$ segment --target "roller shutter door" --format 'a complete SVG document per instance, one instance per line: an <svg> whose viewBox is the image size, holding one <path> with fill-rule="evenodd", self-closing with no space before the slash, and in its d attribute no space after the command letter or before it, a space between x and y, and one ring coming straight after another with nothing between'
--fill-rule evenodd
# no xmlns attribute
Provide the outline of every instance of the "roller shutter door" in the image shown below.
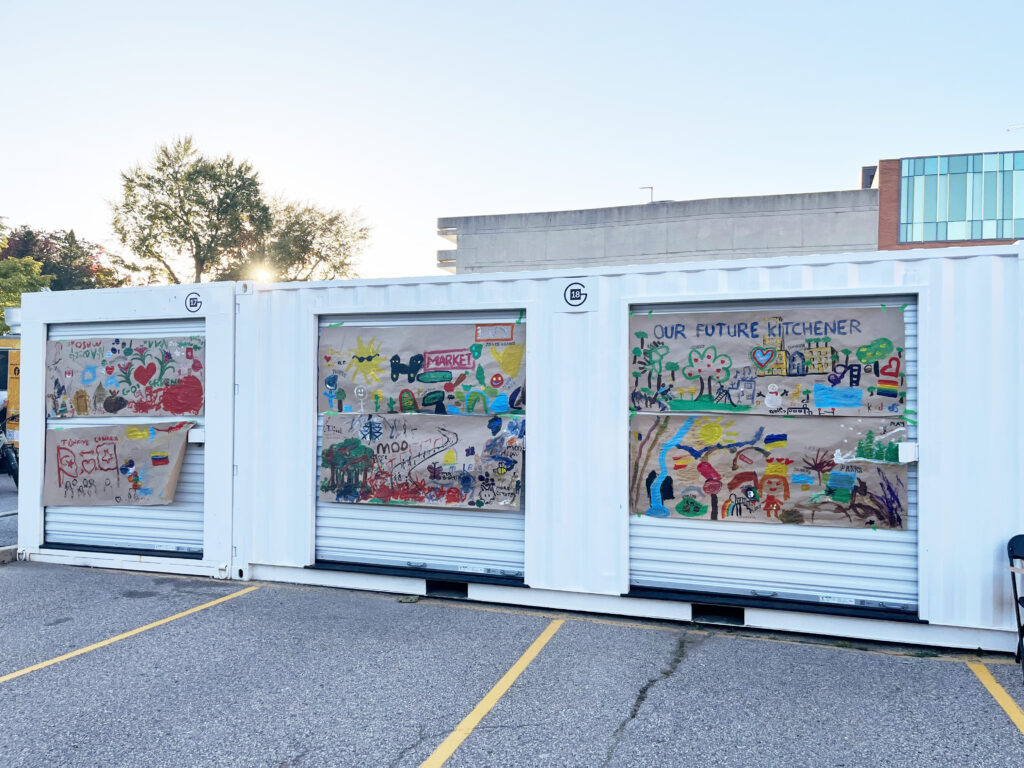
<svg viewBox="0 0 1024 768"><path fill-rule="evenodd" d="M788 600L916 613L918 601L918 518L917 463L908 466L908 510L906 530L861 529L659 518L630 516L630 585L722 595ZM714 310L683 306L636 307L634 311L710 313L714 311L875 306L881 301L904 308L907 411L917 410L917 308L913 298L888 297L884 299L754 303L715 306ZM907 440L917 442L917 426L908 422Z"/></svg>
<svg viewBox="0 0 1024 768"><path fill-rule="evenodd" d="M404 506L340 504L318 501L316 508L315 555L319 563L365 565L457 573L502 579L522 579L524 571L524 515L522 511L468 510ZM499 312L467 316L456 314L419 314L413 317L379 316L321 316L320 329L343 321L346 327L380 327L409 325L517 322L520 314ZM320 466L323 414L318 416L316 468Z"/></svg>
<svg viewBox="0 0 1024 768"><path fill-rule="evenodd" d="M122 552L196 558L202 558L204 527L204 445L190 436L173 504L159 506L119 507L72 506L46 507L44 511L44 546L52 548ZM136 338L156 338L170 336L205 335L205 322L201 319L83 324L55 324L48 327L48 340L69 340L116 336ZM138 423L154 420L143 416L47 419L47 427L66 428ZM193 434L204 425L204 416L191 416L187 420L198 422ZM157 417L155 420L173 420L173 417Z"/></svg>

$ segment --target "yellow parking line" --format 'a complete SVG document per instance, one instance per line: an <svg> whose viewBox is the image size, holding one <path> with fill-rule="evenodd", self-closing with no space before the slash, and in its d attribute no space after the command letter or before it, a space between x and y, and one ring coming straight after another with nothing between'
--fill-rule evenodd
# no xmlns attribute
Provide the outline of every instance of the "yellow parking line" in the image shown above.
<svg viewBox="0 0 1024 768"><path fill-rule="evenodd" d="M1024 713L1019 706L1009 695L1006 691L993 677L983 663L967 663L970 668L1020 731L1024 735Z"/></svg>
<svg viewBox="0 0 1024 768"><path fill-rule="evenodd" d="M171 616L93 644L5 675L0 676L0 684L4 683L35 671L43 669L69 659L76 657L134 636L146 631L198 612L251 592L259 588L258 586L251 586Z"/></svg>
<svg viewBox="0 0 1024 768"><path fill-rule="evenodd" d="M457 749L485 716L495 705L564 623L563 619L554 619L498 682L422 764L419 768L440 768Z"/></svg>

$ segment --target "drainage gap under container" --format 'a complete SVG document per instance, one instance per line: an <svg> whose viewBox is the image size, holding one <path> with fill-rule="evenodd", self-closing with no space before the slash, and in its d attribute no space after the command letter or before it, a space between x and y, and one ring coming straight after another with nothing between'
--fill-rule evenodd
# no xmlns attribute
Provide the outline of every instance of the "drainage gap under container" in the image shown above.
<svg viewBox="0 0 1024 768"><path fill-rule="evenodd" d="M691 605L691 614L693 623L716 624L723 624L741 626L745 626L745 611L744 607L695 603Z"/></svg>
<svg viewBox="0 0 1024 768"><path fill-rule="evenodd" d="M464 582L433 580L428 579L425 583L426 585L426 594L429 597L458 598L464 599L468 597L468 584Z"/></svg>

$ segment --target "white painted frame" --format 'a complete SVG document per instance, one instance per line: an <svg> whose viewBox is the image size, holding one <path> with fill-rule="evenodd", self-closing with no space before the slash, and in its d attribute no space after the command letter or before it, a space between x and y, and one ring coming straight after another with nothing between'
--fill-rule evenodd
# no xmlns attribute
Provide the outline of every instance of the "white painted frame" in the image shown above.
<svg viewBox="0 0 1024 768"><path fill-rule="evenodd" d="M864 298L894 296L914 296L918 309L918 338L917 389L918 411L926 410L921 406L923 383L931 380L922 375L921 334L921 306L928 296L928 284L917 280L896 286L892 285L874 287L863 286L826 292L818 288L724 293L701 292L690 294L626 294L621 297L620 311L627 319L632 307L638 305L680 304L693 305L704 303L785 301L789 300L836 301L845 298ZM920 448L924 443L920 421L918 421L918 525L917 548L918 609L920 618L921 607L926 604L921 594L926 579L923 571L922 536L926 517L922 513L926 502L923 496L922 452ZM630 346L628 321L620 340L620 349L624 351L614 373L622 390L622 404L628 403L628 380L629 368L626 351ZM623 592L629 591L629 553L630 533L628 516L622 516L620 537L624 541L621 554L624 560L626 586ZM625 438L628 428L628 411L622 415L627 419L627 426L622 429L623 438L617 445L622 467L629 467L628 442ZM623 481L620 497L628 510L629 504L628 473Z"/></svg>
<svg viewBox="0 0 1024 768"><path fill-rule="evenodd" d="M27 294L23 296L22 327L21 467L19 501L19 558L37 561L161 572L186 573L226 578L231 560L233 487L235 316L235 283L212 283L206 284ZM199 560L169 557L48 549L44 547L44 511L42 501L45 436L45 350L48 325L62 323L91 323L179 319L193 319L203 317L206 326L205 435L203 559ZM198 292L202 305L195 313L186 309L186 296Z"/></svg>
<svg viewBox="0 0 1024 768"><path fill-rule="evenodd" d="M300 300L298 325L292 348L278 358L278 364L291 372L289 378L302 384L287 412L296 417L283 434L282 443L302 447L289 458L288 470L277 477L292 489L290 510L302 510L302 514L291 514L289 530L274 562L265 562L253 540L254 526L267 516L278 512L268 500L257 495L261 477L252 475L252 451L244 445L253 441L251 432L242 436L243 423L239 420L239 436L235 440L240 452L239 501L255 514L237 514L237 561L232 564L232 575L267 572L268 567L287 566L304 568L315 563L316 493L317 386L317 363L320 317L358 315L362 318L378 315L382 318L443 312L437 305L418 302L406 303L400 307L382 309L380 304L351 300L357 293L348 289L346 283L333 283L330 291L303 295ZM531 324L531 310L536 314L536 301L525 294L500 301L482 300L461 302L449 310L460 313L487 312L524 312L523 321ZM253 284L253 301L240 300L240 318L258 317L260 294L284 288L306 288L302 283L271 286ZM239 350L246 350L256 359L267 350L259 341L243 331L239 335ZM528 480L524 508L526 532L529 537L530 485ZM528 372L536 363L528 337L525 359ZM239 396L240 403L249 399L242 381ZM267 401L279 400L271 394Z"/></svg>

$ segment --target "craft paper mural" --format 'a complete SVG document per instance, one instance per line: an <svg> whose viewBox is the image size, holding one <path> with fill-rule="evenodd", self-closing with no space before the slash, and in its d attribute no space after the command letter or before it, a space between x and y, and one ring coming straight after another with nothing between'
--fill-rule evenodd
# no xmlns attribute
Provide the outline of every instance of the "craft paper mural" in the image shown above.
<svg viewBox="0 0 1024 768"><path fill-rule="evenodd" d="M878 418L795 419L782 417L695 413L691 414L636 414L630 420L630 498L632 514L738 522L783 523L869 528L904 529L907 524L907 467L898 463L898 443L906 438L905 422Z"/></svg>
<svg viewBox="0 0 1024 768"><path fill-rule="evenodd" d="M904 346L904 320L901 306L658 314L636 313L630 320L630 408L636 411L715 411L807 416L902 415L905 407L907 369Z"/></svg>
<svg viewBox="0 0 1024 768"><path fill-rule="evenodd" d="M519 322L457 325L434 325L391 327L349 327L341 325L321 330L318 354L318 408L319 412L466 414L522 413L525 407L525 326Z"/></svg>
<svg viewBox="0 0 1024 768"><path fill-rule="evenodd" d="M46 430L43 504L49 506L141 506L172 504L186 446L187 434L194 424L187 422L106 426L85 428L51 429Z"/></svg>
<svg viewBox="0 0 1024 768"><path fill-rule="evenodd" d="M46 396L48 417L150 415L201 415L204 409L205 365L205 339L201 336L133 339L124 337L55 341L48 341L46 349Z"/></svg>
<svg viewBox="0 0 1024 768"><path fill-rule="evenodd" d="M325 416L319 482L320 501L347 503L368 503L511 510L521 510L526 418L520 416L496 415L481 417L387 414L340 414Z"/></svg>

